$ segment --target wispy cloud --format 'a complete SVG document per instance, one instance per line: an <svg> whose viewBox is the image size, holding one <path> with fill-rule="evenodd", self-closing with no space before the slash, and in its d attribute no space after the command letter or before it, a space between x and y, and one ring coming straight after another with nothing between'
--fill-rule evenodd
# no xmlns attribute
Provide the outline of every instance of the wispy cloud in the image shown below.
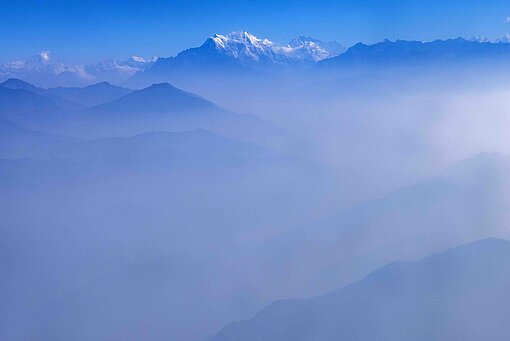
<svg viewBox="0 0 510 341"><path fill-rule="evenodd" d="M507 23L510 23L510 16L507 16L505 19L506 24Z"/></svg>

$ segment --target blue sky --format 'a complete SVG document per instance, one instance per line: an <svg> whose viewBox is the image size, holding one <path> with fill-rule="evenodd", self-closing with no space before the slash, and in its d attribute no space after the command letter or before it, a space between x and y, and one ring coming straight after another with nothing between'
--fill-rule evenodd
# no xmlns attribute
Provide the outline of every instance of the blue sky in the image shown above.
<svg viewBox="0 0 510 341"><path fill-rule="evenodd" d="M185 48L199 45L209 36L215 33L226 33L235 29L247 30L261 37L267 37L277 41L286 42L298 35L309 35L326 40L337 40L346 45L351 45L359 41L374 42L389 38L428 40L461 36L469 37L475 34L495 38L510 32L510 24L505 20L510 14L510 1L473 0L455 1L380 0L374 1L365 0L331 1L326 0L306 1L281 0L277 1L220 1L143 1L139 0L109 1L18 1L2 0L0 15L0 61L31 56L42 50L51 50L54 58L66 62L90 62L110 57L125 58L131 55L153 56L170 56Z"/></svg>

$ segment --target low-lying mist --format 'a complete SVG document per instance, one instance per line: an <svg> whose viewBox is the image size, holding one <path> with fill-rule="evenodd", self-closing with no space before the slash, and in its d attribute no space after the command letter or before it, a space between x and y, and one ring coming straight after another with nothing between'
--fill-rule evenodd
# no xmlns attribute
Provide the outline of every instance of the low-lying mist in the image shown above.
<svg viewBox="0 0 510 341"><path fill-rule="evenodd" d="M46 123L43 118L52 111L37 112L46 102L38 95L25 95L27 108L15 113L4 98L0 108L0 236L0 264L4 272L0 285L0 338L7 340L207 340L232 321L247 319L275 300L323 294L357 280L391 261L419 259L454 246L489 237L510 238L508 230L510 189L509 127L510 86L498 65L387 69L373 67L347 72L312 68L298 73L218 79L204 73L200 78L176 79L173 85L197 96L163 85L155 96L150 87L112 101L75 111L63 110ZM182 108L160 111L167 97L186 100Z"/></svg>

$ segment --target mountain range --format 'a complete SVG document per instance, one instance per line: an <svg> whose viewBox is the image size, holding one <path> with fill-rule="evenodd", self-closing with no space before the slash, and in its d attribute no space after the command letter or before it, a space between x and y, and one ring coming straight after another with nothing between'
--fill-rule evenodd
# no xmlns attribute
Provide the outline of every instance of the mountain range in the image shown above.
<svg viewBox="0 0 510 341"><path fill-rule="evenodd" d="M42 51L36 55L26 59L10 61L0 65L0 81L10 78L20 78L44 87L67 86L79 86L88 85L103 81L107 81L115 83L122 83L138 71L143 70L151 66L158 59L155 57L148 59L136 56L133 56L126 60L122 61L114 59L109 59L103 60L95 64L81 65L69 65L59 62L54 62L50 51Z"/></svg>
<svg viewBox="0 0 510 341"><path fill-rule="evenodd" d="M14 78L10 78L0 84L3 87L14 90L19 89L28 91L40 95L48 97L63 109L73 111L81 109L119 98L131 92L130 89L118 87L106 82L98 83L81 88L77 87L67 87L45 88L37 87L23 80Z"/></svg>
<svg viewBox="0 0 510 341"><path fill-rule="evenodd" d="M433 41L429 42L398 40L394 41L386 40L380 43L368 44L359 43L347 49L335 42L327 43L308 37L298 37L286 45L280 45L266 39L262 40L247 32L234 32L225 36L217 35L207 39L203 45L183 51L174 57L158 59L153 66L137 73L126 83L133 87L138 87L157 82L173 82L182 86L201 89L202 83L210 86L219 82L223 84L263 83L272 82L293 73L309 78L315 78L320 71L325 71L327 77L334 67L339 75L346 74L358 67L370 67L417 66L430 65L446 67L466 63L476 63L481 61L504 63L510 56L510 45L502 41L490 42L480 38L468 40L462 38Z"/></svg>
<svg viewBox="0 0 510 341"><path fill-rule="evenodd" d="M153 66L145 72L139 71L128 81L129 85L134 87L145 86L151 83L167 81L185 84L193 83L194 79L198 82L209 82L217 79L237 82L241 79L258 79L268 76L275 72L287 71L312 65L321 60L339 55L346 49L338 42L325 42L314 38L301 36L292 40L287 44L280 44L267 39L261 39L252 34L242 31L235 31L225 35L217 34L207 39L201 46L184 50L174 57L164 58L159 58Z"/></svg>
<svg viewBox="0 0 510 341"><path fill-rule="evenodd" d="M217 34L209 38L199 47L183 51L174 57L146 59L134 56L125 61L107 59L96 64L69 66L59 63L52 63L50 51L44 51L29 59L9 62L0 66L0 79L15 78L21 78L45 86L72 86L88 84L100 81L108 81L114 83L122 83L137 72L143 71L150 68L154 65L156 71L171 65L183 66L191 63L198 67L203 67L205 63L214 63L209 67L216 67L220 64L232 62L236 64L263 69L314 62L337 55L346 50L339 42L324 42L314 38L301 36L292 40L287 44L280 44L267 39L260 39L250 33L242 31L235 31L225 35ZM153 83L158 81L154 79Z"/></svg>
<svg viewBox="0 0 510 341"><path fill-rule="evenodd" d="M382 42L370 45L359 43L351 47L344 53L336 57L331 58L320 63L327 66L339 65L352 66L363 65L376 65L380 66L393 65L418 65L421 63L431 63L436 64L456 62L468 62L480 60L495 61L505 60L510 57L510 44L468 40L461 38L456 39L438 40L429 42L398 40L394 41L386 40Z"/></svg>
<svg viewBox="0 0 510 341"><path fill-rule="evenodd" d="M355 66L371 64L380 65L396 65L416 62L439 63L477 60L481 58L501 60L508 57L510 49L507 36L493 42L485 38L476 36L467 40L462 38L432 41L428 42L401 40L393 41L386 40L380 43L370 44L359 43L347 49L337 42L326 42L311 37L303 36L293 39L288 44L281 44L267 39L263 39L244 31L234 31L226 35L216 34L206 39L201 46L184 50L173 57L165 57L146 59L134 56L124 61L109 59L90 65L69 66L53 62L49 51L44 51L29 59L9 62L0 66L0 79L20 78L42 86L64 86L89 85L102 80L118 84L126 82L129 87L145 87L153 83L166 82L180 82L184 78L201 76L221 77L247 75L260 77L264 74L285 71L307 69L312 65L318 64L322 66Z"/></svg>

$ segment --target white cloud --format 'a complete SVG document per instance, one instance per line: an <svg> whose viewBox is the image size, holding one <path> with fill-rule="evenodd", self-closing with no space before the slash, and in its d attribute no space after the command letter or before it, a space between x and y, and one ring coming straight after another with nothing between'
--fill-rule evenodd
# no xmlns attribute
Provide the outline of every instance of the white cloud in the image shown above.
<svg viewBox="0 0 510 341"><path fill-rule="evenodd" d="M50 60L51 56L51 52L49 51L42 51L38 54L40 61L44 62L48 62Z"/></svg>

